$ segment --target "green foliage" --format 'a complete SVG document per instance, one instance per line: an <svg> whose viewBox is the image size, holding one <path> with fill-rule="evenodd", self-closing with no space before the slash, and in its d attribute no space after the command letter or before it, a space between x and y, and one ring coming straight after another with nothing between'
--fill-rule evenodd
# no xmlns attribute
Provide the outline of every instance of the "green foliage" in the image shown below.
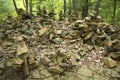
<svg viewBox="0 0 120 80"><path fill-rule="evenodd" d="M0 0L0 22L1 22L6 18L8 14L13 14L14 10L14 8L13 4L11 0Z"/></svg>
<svg viewBox="0 0 120 80"><path fill-rule="evenodd" d="M52 10L53 8L56 14L56 18L58 18L58 12L59 14L60 10L63 10L64 4L64 0L32 0L33 2L33 12L36 12L36 6L39 5L40 5L41 9L42 8L45 6L47 10L48 11ZM114 7L113 2L115 0L101 0L100 6L99 9L99 14L103 17L104 21L110 22L111 20L111 16L113 16ZM14 7L12 0L0 0L0 22L1 22L6 19L6 18L8 14L12 14L13 16L17 16L16 15ZM116 12L115 21L116 19L116 24L119 25L120 25L120 20L119 22L120 18L120 7L119 3L120 5L120 0L117 0ZM82 8L83 4L84 6L83 1L85 0L78 0L77 4L78 8L78 10L81 16ZM71 10L73 5L72 3L72 0L66 0L67 2L67 14L68 12L67 16L70 12L70 8ZM93 8L96 1L97 0L89 0L89 12L91 12ZM16 0L17 6L18 8L22 8L26 9L25 8L23 4L23 0Z"/></svg>

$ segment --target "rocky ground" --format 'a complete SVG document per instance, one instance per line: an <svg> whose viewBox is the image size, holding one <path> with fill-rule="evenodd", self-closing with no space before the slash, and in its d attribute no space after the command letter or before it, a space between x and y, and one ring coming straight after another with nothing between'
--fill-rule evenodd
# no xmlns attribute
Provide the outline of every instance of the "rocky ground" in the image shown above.
<svg viewBox="0 0 120 80"><path fill-rule="evenodd" d="M83 20L77 20L72 18L76 18L74 17L69 18L71 19L65 20L61 14L60 16L60 20L59 21L55 21L53 17L54 14L50 12L48 15L43 9L44 14L39 14L35 17L32 18L31 16L20 14L17 18L13 18L10 16L8 16L8 19L4 22L0 28L0 80L120 80L120 66L119 62L120 54L120 33L119 29L115 26L102 21L102 18L94 13L91 13L89 17L87 17Z"/></svg>

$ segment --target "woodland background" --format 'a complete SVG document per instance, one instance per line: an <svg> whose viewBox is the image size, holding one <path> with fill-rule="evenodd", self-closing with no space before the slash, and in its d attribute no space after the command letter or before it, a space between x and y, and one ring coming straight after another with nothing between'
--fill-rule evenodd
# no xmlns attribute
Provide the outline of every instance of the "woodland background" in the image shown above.
<svg viewBox="0 0 120 80"><path fill-rule="evenodd" d="M97 6L99 10L99 11L97 10L104 20L105 21L109 22L110 24L112 20L113 22L112 18L114 18L114 21L116 25L120 26L120 7L119 3L120 5L120 0L0 0L0 23L1 23L6 19L8 15L11 15L15 17L17 16L14 5L14 1L16 2L17 8L22 8L27 11L27 12L35 15L37 10L36 11L37 6L41 6L39 7L41 8L45 7L47 11L49 11L53 9L55 11L56 15L56 19L60 18L59 17L59 12L62 10L64 12L64 16L67 17L68 17L72 10L76 10L79 15L79 19L82 19L90 14L87 14L93 11L91 10L94 10ZM97 1L98 3L100 5L97 5Z"/></svg>

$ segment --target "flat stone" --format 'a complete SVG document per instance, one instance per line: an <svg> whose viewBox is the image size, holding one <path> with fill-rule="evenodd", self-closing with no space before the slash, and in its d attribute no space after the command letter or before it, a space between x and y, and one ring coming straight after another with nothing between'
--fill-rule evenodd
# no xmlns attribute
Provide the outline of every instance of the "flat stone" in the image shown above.
<svg viewBox="0 0 120 80"><path fill-rule="evenodd" d="M117 62L114 60L110 58L106 58L108 57L104 58L104 62L108 67L112 68L117 66Z"/></svg>
<svg viewBox="0 0 120 80"><path fill-rule="evenodd" d="M51 72L56 73L61 73L65 70L59 66L52 66L51 68L50 66L48 70Z"/></svg>
<svg viewBox="0 0 120 80"><path fill-rule="evenodd" d="M41 78L41 76L39 72L39 70L35 70L32 75L33 78Z"/></svg>
<svg viewBox="0 0 120 80"><path fill-rule="evenodd" d="M12 44L12 42L6 41L5 40L2 44L2 46L11 46Z"/></svg>
<svg viewBox="0 0 120 80"><path fill-rule="evenodd" d="M94 79L92 80L108 80L110 79L99 75L94 75Z"/></svg>
<svg viewBox="0 0 120 80"><path fill-rule="evenodd" d="M23 60L19 58L14 59L10 60L12 61L12 64L17 65L21 65L23 62Z"/></svg>
<svg viewBox="0 0 120 80"><path fill-rule="evenodd" d="M54 77L50 76L52 77L45 78L44 80L55 80Z"/></svg>
<svg viewBox="0 0 120 80"><path fill-rule="evenodd" d="M62 30L58 30L57 29L56 34L61 34L62 32Z"/></svg>
<svg viewBox="0 0 120 80"><path fill-rule="evenodd" d="M93 79L86 76L80 75L78 75L79 79L76 80L93 80Z"/></svg>
<svg viewBox="0 0 120 80"><path fill-rule="evenodd" d="M41 29L37 32L39 32L39 36L41 36L49 29L45 27Z"/></svg>
<svg viewBox="0 0 120 80"><path fill-rule="evenodd" d="M46 56L40 59L40 60L43 65L48 65L49 62L50 64L51 60L47 57Z"/></svg>
<svg viewBox="0 0 120 80"><path fill-rule="evenodd" d="M91 77L93 73L92 72L91 70L85 67L83 67L78 70L78 74L80 74L86 76Z"/></svg>
<svg viewBox="0 0 120 80"><path fill-rule="evenodd" d="M9 60L6 64L7 67L11 67L12 65L12 64Z"/></svg>
<svg viewBox="0 0 120 80"><path fill-rule="evenodd" d="M0 69L4 69L5 67L4 63L0 63Z"/></svg>
<svg viewBox="0 0 120 80"><path fill-rule="evenodd" d="M120 78L120 74L116 71L112 71L111 76L112 77L116 78Z"/></svg>
<svg viewBox="0 0 120 80"><path fill-rule="evenodd" d="M44 69L40 71L40 74L45 75L47 77L51 76L51 73L46 69Z"/></svg>
<svg viewBox="0 0 120 80"><path fill-rule="evenodd" d="M28 50L28 49L26 45L24 44L26 43L21 43L21 44L17 46L17 55L21 55L29 51Z"/></svg>

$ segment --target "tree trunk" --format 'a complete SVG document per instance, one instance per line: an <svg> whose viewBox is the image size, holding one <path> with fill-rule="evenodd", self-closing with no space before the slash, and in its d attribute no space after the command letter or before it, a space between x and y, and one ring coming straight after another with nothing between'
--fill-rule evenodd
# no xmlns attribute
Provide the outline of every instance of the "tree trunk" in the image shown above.
<svg viewBox="0 0 120 80"><path fill-rule="evenodd" d="M98 13L99 7L101 0L97 0L93 9L95 12L96 10L97 15Z"/></svg>
<svg viewBox="0 0 120 80"><path fill-rule="evenodd" d="M25 0L26 7L26 11L28 14L28 0Z"/></svg>
<svg viewBox="0 0 120 80"><path fill-rule="evenodd" d="M84 3L82 10L82 19L84 19L88 14L89 4L88 0L85 0Z"/></svg>
<svg viewBox="0 0 120 80"><path fill-rule="evenodd" d="M66 17L66 0L64 0L64 17Z"/></svg>
<svg viewBox="0 0 120 80"><path fill-rule="evenodd" d="M76 10L77 10L77 0L72 0L73 2L73 9Z"/></svg>
<svg viewBox="0 0 120 80"><path fill-rule="evenodd" d="M114 0L114 11L113 15L115 18L116 14L116 2L118 1Z"/></svg>
<svg viewBox="0 0 120 80"><path fill-rule="evenodd" d="M29 0L29 5L30 13L32 16L32 0Z"/></svg>
<svg viewBox="0 0 120 80"><path fill-rule="evenodd" d="M79 5L77 4L78 2L78 0L72 0L73 2L73 9L75 13L75 15L78 19L79 15L79 9L78 11Z"/></svg>
<svg viewBox="0 0 120 80"><path fill-rule="evenodd" d="M71 0L69 0L69 16L71 14L71 10L72 8L71 4L72 4Z"/></svg>
<svg viewBox="0 0 120 80"><path fill-rule="evenodd" d="M114 0L113 0L114 2L114 9L112 18L111 23L113 25L115 25L115 21L116 11L116 2L118 1Z"/></svg>
<svg viewBox="0 0 120 80"><path fill-rule="evenodd" d="M17 1L13 0L13 2L17 15L18 13L18 9L16 3L16 2Z"/></svg>

